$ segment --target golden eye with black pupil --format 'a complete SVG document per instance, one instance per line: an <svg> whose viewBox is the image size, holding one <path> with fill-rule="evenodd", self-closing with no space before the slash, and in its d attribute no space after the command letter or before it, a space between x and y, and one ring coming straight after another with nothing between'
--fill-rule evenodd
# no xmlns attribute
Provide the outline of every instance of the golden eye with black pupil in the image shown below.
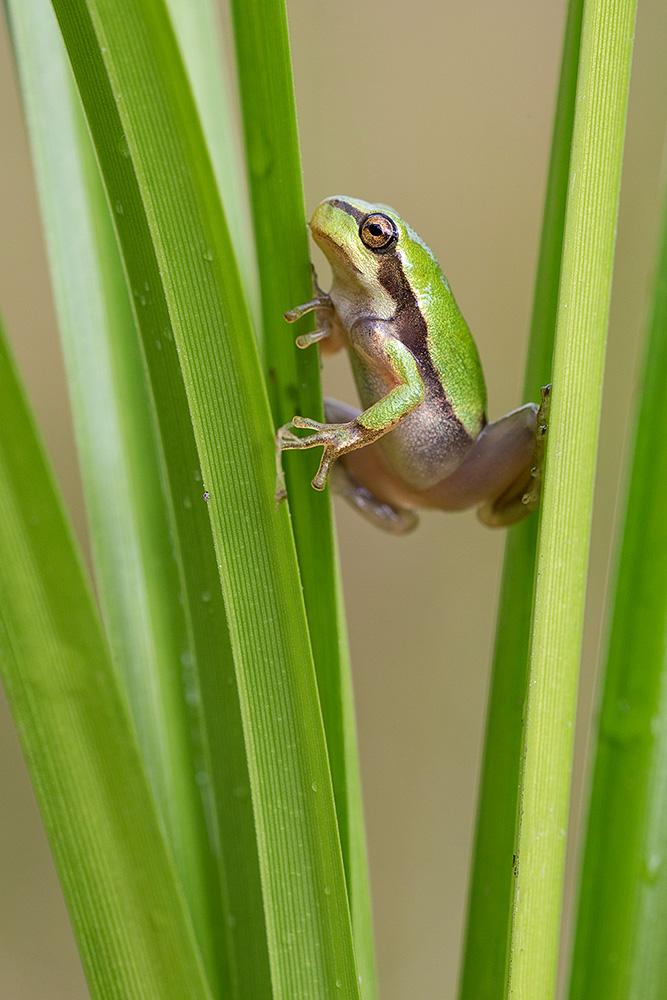
<svg viewBox="0 0 667 1000"><path fill-rule="evenodd" d="M359 235L364 245L377 254L385 254L393 250L398 240L398 228L392 219L381 213L373 213L363 219L359 227Z"/></svg>

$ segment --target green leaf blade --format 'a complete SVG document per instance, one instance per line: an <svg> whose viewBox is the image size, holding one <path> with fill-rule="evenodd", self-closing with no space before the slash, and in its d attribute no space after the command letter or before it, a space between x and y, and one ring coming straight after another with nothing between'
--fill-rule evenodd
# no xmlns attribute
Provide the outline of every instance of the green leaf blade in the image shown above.
<svg viewBox="0 0 667 1000"><path fill-rule="evenodd" d="M602 383L636 4L630 0L611 6L601 1L585 4L563 256L541 524L524 743L514 920L511 943L509 996L545 1000L554 996L571 776L573 736Z"/></svg>
<svg viewBox="0 0 667 1000"><path fill-rule="evenodd" d="M73 87L57 24L47 0L31 0L9 6L35 164L85 490L98 592L115 665L125 684L152 786L169 836L211 981L225 981L223 932L217 864L206 823L199 775L207 767L204 722L198 716L199 697L197 667L203 661L192 656L187 611L182 600L178 565L174 557L169 502L163 491L163 463L132 308L113 229L94 154ZM206 650L219 672L224 644Z"/></svg>
<svg viewBox="0 0 667 1000"><path fill-rule="evenodd" d="M539 517L533 516L508 529L503 569L486 728L465 943L460 992L461 1000L498 995L505 989L514 884L511 860L515 851L523 724ZM558 296L583 6L583 0L570 0L566 25L534 295L529 346L522 399L538 399L540 388L550 381Z"/></svg>
<svg viewBox="0 0 667 1000"><path fill-rule="evenodd" d="M231 74L223 63L219 44L220 36L216 6L212 0L168 0L167 4L197 107L239 266L239 270L258 335L260 346L262 341L261 332L257 266L240 139L234 120L235 114L231 92L232 87Z"/></svg>
<svg viewBox="0 0 667 1000"><path fill-rule="evenodd" d="M233 3L238 72L257 252L261 279L265 361L270 400L276 427L289 422L296 413L322 420L317 348L299 351L294 344L296 331L284 323L283 312L313 298L287 22L284 0L262 0L256 4ZM341 843L351 904L357 958L364 1000L372 1000L376 993L368 877L352 689L329 497L312 490L313 459L287 454L284 460L287 488L325 728ZM298 333L312 328L312 319L300 321Z"/></svg>
<svg viewBox="0 0 667 1000"><path fill-rule="evenodd" d="M295 558L285 510L275 511L273 497L275 475L273 433L248 316L204 144L162 3L56 3L56 7L85 106L97 112L89 117L111 203L124 206L117 227L132 288L140 290L148 283L146 312L137 309L148 365L156 323L169 322L177 343L207 498L198 509L210 515L235 657L262 874L273 987L276 996L358 995L344 881L328 767ZM281 928L303 928L306 913L310 934L285 941ZM118 134L124 135L131 157L117 157ZM124 230L129 219L136 230Z"/></svg>
<svg viewBox="0 0 667 1000"><path fill-rule="evenodd" d="M131 995L151 1000L185 997L211 999L173 864L162 835L125 702L120 694L89 588L3 339L0 343L0 408L4 433L0 448L0 665L60 874L93 1000L121 1000Z"/></svg>
<svg viewBox="0 0 667 1000"><path fill-rule="evenodd" d="M667 819L664 792L667 770L666 667L667 655L667 533L661 496L667 476L667 443L664 424L664 386L667 373L667 207L663 214L661 238L635 433L634 451L616 583L600 715L582 873L570 994L570 998L642 996L646 1000L655 1000L663 994L667 969L664 946L664 917L667 906L667 888L662 861L667 847Z"/></svg>

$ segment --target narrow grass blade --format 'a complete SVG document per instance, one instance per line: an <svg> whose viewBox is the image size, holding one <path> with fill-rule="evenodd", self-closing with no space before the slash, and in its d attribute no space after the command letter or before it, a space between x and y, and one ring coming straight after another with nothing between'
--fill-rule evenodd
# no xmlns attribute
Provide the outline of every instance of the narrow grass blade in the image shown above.
<svg viewBox="0 0 667 1000"><path fill-rule="evenodd" d="M322 419L317 348L297 351L294 331L283 320L283 312L313 297L309 259L285 0L264 0L251 4L236 0L232 3L241 99L257 251L261 278L266 370L273 415L277 426L290 421L296 413ZM341 594L339 590L329 497L313 490L310 483L314 470L304 456L286 455L285 465L288 493L326 733L343 855L348 879L358 962L365 999L376 995L367 868L351 682Z"/></svg>
<svg viewBox="0 0 667 1000"><path fill-rule="evenodd" d="M188 625L174 556L169 513L152 410L133 313L104 193L50 0L9 0L8 6L39 191L85 492L98 593L115 666L124 680L152 786L170 841L211 981L226 977L218 968L225 954L217 863L206 827L200 780L203 737L196 713L186 702L183 674L188 643Z"/></svg>
<svg viewBox="0 0 667 1000"><path fill-rule="evenodd" d="M251 790L258 841L274 996L358 996L346 892L322 726L294 552L286 510L275 511L273 497L275 477L273 430L244 299L202 135L163 3L158 0L54 0L56 9L87 115L111 204L123 206L115 221L131 287L149 292L138 312L148 366L155 364L154 339L172 331L178 349L201 465L205 495L198 509L208 508L225 597L247 747ZM119 155L119 136L131 155ZM193 511L199 497L188 489Z"/></svg>
<svg viewBox="0 0 667 1000"><path fill-rule="evenodd" d="M461 1000L502 995L506 982L513 893L512 856L515 848L523 722L538 521L535 515L508 530L499 605L495 647L487 717L460 993ZM583 7L583 0L569 0L537 270L529 347L522 400L538 400L540 388L550 381L559 284Z"/></svg>
<svg viewBox="0 0 667 1000"><path fill-rule="evenodd" d="M559 303L547 460L539 546L534 627L532 639L521 792L514 921L511 941L509 996L529 1000L546 1000L554 994L558 945L578 673L605 344L609 306L636 3L632 0L594 0L585 4Z"/></svg>
<svg viewBox="0 0 667 1000"><path fill-rule="evenodd" d="M616 584L583 866L570 996L574 1000L620 1000L627 997L658 1000L664 996L667 979L667 951L665 947L667 884L664 860L667 854L667 531L664 514L663 483L667 489L667 428L665 424L664 386L667 379L667 202L663 220L651 319L641 385L629 491Z"/></svg>
<svg viewBox="0 0 667 1000"><path fill-rule="evenodd" d="M347 785L348 825L348 893L351 910L355 950L362 1000L375 1000L378 990L376 975L372 916L367 853L359 762L353 687L349 664L345 663L341 675L342 697L342 721ZM336 572L340 614L339 629L341 641L347 648L347 634L340 574Z"/></svg>
<svg viewBox="0 0 667 1000"><path fill-rule="evenodd" d="M166 0L196 104L238 263L240 274L259 340L261 345L261 316L257 267L243 157L232 95L232 73L222 60L216 0Z"/></svg>
<svg viewBox="0 0 667 1000"><path fill-rule="evenodd" d="M28 409L0 331L0 585L0 666L58 868L93 1000L126 1000L129 995L147 1000L211 1000L174 867L164 841L124 698L120 693L91 593Z"/></svg>

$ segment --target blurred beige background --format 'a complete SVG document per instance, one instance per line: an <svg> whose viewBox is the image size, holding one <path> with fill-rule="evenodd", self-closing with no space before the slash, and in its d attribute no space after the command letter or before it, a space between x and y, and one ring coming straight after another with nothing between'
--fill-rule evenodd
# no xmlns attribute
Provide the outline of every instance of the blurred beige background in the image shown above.
<svg viewBox="0 0 667 1000"><path fill-rule="evenodd" d="M519 398L565 7L565 0L413 0L409 5L392 0L289 0L308 211L324 196L339 193L390 203L414 226L438 256L478 343L488 382L491 419L525 401ZM472 515L428 514L416 534L399 540L384 536L348 510L337 508L357 700L382 1000L454 998L470 844L504 534L481 527ZM667 7L657 0L640 4L608 368L581 700L582 721L589 717L618 480L656 234L667 90ZM0 1000L80 1000L88 995L9 715L4 707L0 719L0 858ZM0 303L75 518L82 525L82 508L34 191L4 28L0 60L2 130ZM334 359L325 373L326 391L350 402L355 398L344 359ZM580 741L576 782L580 788L583 755Z"/></svg>

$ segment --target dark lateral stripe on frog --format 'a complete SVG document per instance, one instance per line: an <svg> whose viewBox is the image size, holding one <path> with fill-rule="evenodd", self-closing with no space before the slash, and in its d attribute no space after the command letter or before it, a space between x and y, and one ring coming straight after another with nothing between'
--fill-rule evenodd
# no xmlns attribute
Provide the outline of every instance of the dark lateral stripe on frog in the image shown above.
<svg viewBox="0 0 667 1000"><path fill-rule="evenodd" d="M339 209L352 217L359 225L364 218L365 218L367 213L361 211L357 208L349 203L339 199L334 199L330 204L334 207Z"/></svg>
<svg viewBox="0 0 667 1000"><path fill-rule="evenodd" d="M395 253L383 259L378 270L378 281L396 303L396 312L394 317L401 332L400 340L411 352L419 364L427 389L428 394L438 402L449 425L451 446L467 449L473 440L454 411L442 388L442 379L433 362L428 350L428 337L427 326L414 294L404 272L401 261Z"/></svg>

